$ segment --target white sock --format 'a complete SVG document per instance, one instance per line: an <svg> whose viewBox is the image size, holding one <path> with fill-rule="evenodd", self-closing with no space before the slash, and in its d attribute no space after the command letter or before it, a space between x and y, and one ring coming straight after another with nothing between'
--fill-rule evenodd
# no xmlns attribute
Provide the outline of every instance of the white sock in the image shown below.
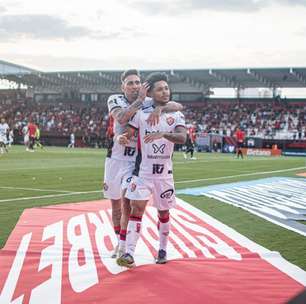
<svg viewBox="0 0 306 304"><path fill-rule="evenodd" d="M159 249L161 250L161 249L166 251L167 247L168 240L169 236L170 228L170 218L166 219L159 219L158 226L159 233L160 245Z"/></svg>
<svg viewBox="0 0 306 304"><path fill-rule="evenodd" d="M124 240L119 240L119 250L120 252L124 252L125 254L126 250L126 241Z"/></svg>
<svg viewBox="0 0 306 304"><path fill-rule="evenodd" d="M130 217L127 228L126 243L126 253L127 253L133 256L135 251L136 245L140 235L141 227L141 222L142 218L141 217L137 217L131 216Z"/></svg>

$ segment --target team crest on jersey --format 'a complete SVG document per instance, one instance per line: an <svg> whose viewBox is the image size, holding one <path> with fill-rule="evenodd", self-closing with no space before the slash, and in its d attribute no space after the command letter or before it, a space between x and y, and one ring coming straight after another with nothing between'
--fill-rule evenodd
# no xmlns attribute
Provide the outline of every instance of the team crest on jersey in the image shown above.
<svg viewBox="0 0 306 304"><path fill-rule="evenodd" d="M173 117L168 117L166 120L169 126L173 125L174 121L175 121Z"/></svg>
<svg viewBox="0 0 306 304"><path fill-rule="evenodd" d="M109 187L108 186L105 182L103 185L104 192L105 191L107 191Z"/></svg>
<svg viewBox="0 0 306 304"><path fill-rule="evenodd" d="M136 185L135 183L132 183L130 187L132 193L133 192L135 191L137 186Z"/></svg>

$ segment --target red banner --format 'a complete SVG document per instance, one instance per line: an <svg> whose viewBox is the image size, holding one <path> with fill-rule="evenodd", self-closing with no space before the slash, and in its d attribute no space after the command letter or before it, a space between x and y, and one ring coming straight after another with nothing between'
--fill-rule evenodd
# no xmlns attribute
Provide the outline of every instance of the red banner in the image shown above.
<svg viewBox="0 0 306 304"><path fill-rule="evenodd" d="M137 266L131 270L119 267L110 257L117 239L112 231L110 205L107 200L75 204L57 205L43 208L26 209L4 248L0 252L0 304L12 303L16 304L27 303L51 304L64 303L144 303L148 304L173 303L283 303L302 290L306 282L306 275L304 271L282 259L279 255L256 244L197 209L180 200L177 209L171 211L171 221L172 229L169 242L169 262L165 265L154 265L154 257L158 248L158 234L156 226L156 210L149 206L144 217L142 235L137 247L135 258Z"/></svg>

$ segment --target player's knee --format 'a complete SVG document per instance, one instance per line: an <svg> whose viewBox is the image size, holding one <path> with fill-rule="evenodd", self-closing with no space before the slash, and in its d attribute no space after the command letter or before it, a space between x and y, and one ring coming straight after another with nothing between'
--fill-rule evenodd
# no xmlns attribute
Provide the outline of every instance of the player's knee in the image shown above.
<svg viewBox="0 0 306 304"><path fill-rule="evenodd" d="M131 215L134 216L142 216L143 214L145 209L145 205L143 206L140 204L133 204L131 208Z"/></svg>
<svg viewBox="0 0 306 304"><path fill-rule="evenodd" d="M169 218L170 214L169 210L158 210L158 216L160 219L164 219Z"/></svg>
<svg viewBox="0 0 306 304"><path fill-rule="evenodd" d="M119 200L111 200L112 206L112 210L121 210L121 199L117 199Z"/></svg>

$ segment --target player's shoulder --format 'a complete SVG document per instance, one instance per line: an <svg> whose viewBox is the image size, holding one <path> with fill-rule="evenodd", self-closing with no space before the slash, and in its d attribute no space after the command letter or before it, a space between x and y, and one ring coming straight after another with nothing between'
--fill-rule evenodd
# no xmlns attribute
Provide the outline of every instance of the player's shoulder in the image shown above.
<svg viewBox="0 0 306 304"><path fill-rule="evenodd" d="M107 100L107 102L118 101L125 101L125 99L124 95L120 94L112 94L114 95L110 95Z"/></svg>
<svg viewBox="0 0 306 304"><path fill-rule="evenodd" d="M110 104L118 104L119 107L122 103L126 103L126 99L124 95L120 94L113 94L108 97L108 99L107 103Z"/></svg>
<svg viewBox="0 0 306 304"><path fill-rule="evenodd" d="M142 113L151 113L155 108L153 99L149 97L146 97L143 103L141 110Z"/></svg>
<svg viewBox="0 0 306 304"><path fill-rule="evenodd" d="M175 111L177 112L170 113L175 117L181 119L185 119L185 118L184 114L180 111Z"/></svg>

